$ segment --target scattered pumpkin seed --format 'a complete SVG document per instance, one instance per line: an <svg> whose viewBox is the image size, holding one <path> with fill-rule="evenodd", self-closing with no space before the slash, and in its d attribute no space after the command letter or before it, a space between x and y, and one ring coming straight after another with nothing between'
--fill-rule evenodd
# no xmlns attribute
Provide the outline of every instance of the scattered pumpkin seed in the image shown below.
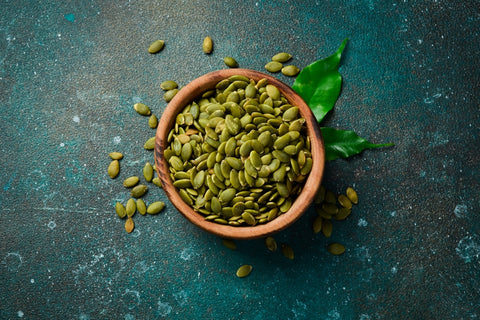
<svg viewBox="0 0 480 320"><path fill-rule="evenodd" d="M164 209L165 205L165 203L161 201L158 201L154 202L147 207L147 211L145 211L149 214L154 215L160 212Z"/></svg>
<svg viewBox="0 0 480 320"><path fill-rule="evenodd" d="M277 244L274 238L270 236L266 238L265 239L265 244L268 250L274 252L277 250Z"/></svg>
<svg viewBox="0 0 480 320"><path fill-rule="evenodd" d="M123 219L126 215L126 210L123 204L119 202L118 201L115 205L115 209L118 216Z"/></svg>
<svg viewBox="0 0 480 320"><path fill-rule="evenodd" d="M136 204L136 208L138 212L142 215L146 215L144 214L147 212L147 208L145 202L141 199L137 199Z"/></svg>
<svg viewBox="0 0 480 320"><path fill-rule="evenodd" d="M119 160L123 159L123 154L119 152L111 152L110 151L109 156L112 160Z"/></svg>
<svg viewBox="0 0 480 320"><path fill-rule="evenodd" d="M131 233L134 229L134 222L132 218L128 218L125 223L125 229L127 233Z"/></svg>
<svg viewBox="0 0 480 320"><path fill-rule="evenodd" d="M344 253L345 252L345 248L342 244L336 243L330 243L332 244L328 245L327 249L331 254L336 255L340 255Z"/></svg>
<svg viewBox="0 0 480 320"><path fill-rule="evenodd" d="M158 125L158 117L157 119L156 115L152 114L149 118L148 123L149 127L153 129L156 129Z"/></svg>
<svg viewBox="0 0 480 320"><path fill-rule="evenodd" d="M354 204L358 204L358 196L356 192L353 188L349 187L348 187L346 191L346 194L349 200Z"/></svg>
<svg viewBox="0 0 480 320"><path fill-rule="evenodd" d="M126 214L129 218L133 216L135 214L136 210L136 203L134 199L130 198L127 202L126 207Z"/></svg>
<svg viewBox="0 0 480 320"><path fill-rule="evenodd" d="M166 91L164 95L164 99L166 102L170 102L179 91L179 89L173 89Z"/></svg>
<svg viewBox="0 0 480 320"><path fill-rule="evenodd" d="M291 77L296 76L300 71L301 70L297 67L293 65L289 65L282 68L281 71L284 75Z"/></svg>
<svg viewBox="0 0 480 320"><path fill-rule="evenodd" d="M147 150L153 150L155 147L155 136L150 138L145 142L144 147Z"/></svg>
<svg viewBox="0 0 480 320"><path fill-rule="evenodd" d="M292 58L292 55L288 53L284 52L281 52L276 54L272 57L272 61L276 61L282 63L284 63L288 61Z"/></svg>
<svg viewBox="0 0 480 320"><path fill-rule="evenodd" d="M108 167L108 175L113 179L117 177L119 173L120 169L119 161L117 160L112 160Z"/></svg>
<svg viewBox="0 0 480 320"><path fill-rule="evenodd" d="M132 198L139 198L145 195L148 190L148 187L145 185L141 184L136 186L131 190L131 194Z"/></svg>
<svg viewBox="0 0 480 320"><path fill-rule="evenodd" d="M165 42L162 40L157 40L153 42L148 49L148 52L154 54L160 52L164 47Z"/></svg>
<svg viewBox="0 0 480 320"><path fill-rule="evenodd" d="M160 188L163 188L163 186L161 182L160 178L156 177L152 179L152 183L153 183Z"/></svg>
<svg viewBox="0 0 480 320"><path fill-rule="evenodd" d="M289 259L292 260L294 259L294 252L292 248L288 245L284 243L281 246L281 251L284 256Z"/></svg>
<svg viewBox="0 0 480 320"><path fill-rule="evenodd" d="M129 188L133 187L139 183L139 178L136 176L132 176L127 178L123 181L123 183L124 187Z"/></svg>
<svg viewBox="0 0 480 320"><path fill-rule="evenodd" d="M237 61L232 57L225 57L223 60L226 65L231 68L238 68L238 66L239 66Z"/></svg>
<svg viewBox="0 0 480 320"><path fill-rule="evenodd" d="M352 208L352 203L347 196L346 196L342 194L340 195L339 195L337 200L342 207L350 209Z"/></svg>
<svg viewBox="0 0 480 320"><path fill-rule="evenodd" d="M322 228L321 230L324 236L328 238L329 237L332 235L332 231L333 227L331 220L327 219L325 219L322 224Z"/></svg>
<svg viewBox="0 0 480 320"><path fill-rule="evenodd" d="M145 179L147 182L151 182L153 178L154 173L153 166L148 162L144 165L143 170L143 175Z"/></svg>
<svg viewBox="0 0 480 320"><path fill-rule="evenodd" d="M204 53L209 54L213 51L213 42L211 37L207 36L206 38L205 36L203 43L202 48L204 52Z"/></svg>
<svg viewBox="0 0 480 320"><path fill-rule="evenodd" d="M171 80L165 80L167 81L163 81L160 85L161 89L164 89L162 90L166 91L172 90L178 88L178 84L175 81Z"/></svg>
<svg viewBox="0 0 480 320"><path fill-rule="evenodd" d="M145 116L149 116L151 113L151 111L149 107L142 103L135 103L133 107L136 112L141 115Z"/></svg>
<svg viewBox="0 0 480 320"><path fill-rule="evenodd" d="M243 265L237 269L236 276L240 278L242 278L248 276L251 272L253 268L251 265Z"/></svg>
<svg viewBox="0 0 480 320"><path fill-rule="evenodd" d="M322 230L322 226L323 218L320 216L316 216L316 217L313 222L313 231L314 233L318 233Z"/></svg>
<svg viewBox="0 0 480 320"><path fill-rule="evenodd" d="M270 72L273 73L275 73L280 72L283 67L283 64L277 61L270 61L265 65L265 69Z"/></svg>

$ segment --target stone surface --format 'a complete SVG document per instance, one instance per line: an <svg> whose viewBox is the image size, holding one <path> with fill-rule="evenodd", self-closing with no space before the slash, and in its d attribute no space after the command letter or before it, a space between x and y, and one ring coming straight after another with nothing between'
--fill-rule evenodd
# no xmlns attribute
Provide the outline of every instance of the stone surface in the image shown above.
<svg viewBox="0 0 480 320"><path fill-rule="evenodd" d="M478 71L480 10L476 1L376 1L372 0L310 1L71 1L0 1L0 163L0 294L2 319L416 319L475 319L480 317L480 278L479 105L480 75ZM130 193L120 183L130 175L140 175L146 161L153 163L153 154L143 149L143 143L155 133L131 107L138 101L147 104L158 117L166 107L159 84L170 79L182 85L205 73L224 68L223 56L233 56L242 67L261 71L272 55L282 50L293 54L292 64L303 67L334 52L346 36L350 38L342 60L343 90L334 110L321 125L351 130L375 143L394 142L395 147L367 151L347 160L328 162L324 184L338 194L351 185L358 191L360 201L346 221L335 222L330 240L310 230L315 211L308 211L294 226L275 236L278 244L287 243L295 250L295 260L288 260L278 252L269 252L261 240L238 242L235 252L223 246L221 240L194 228L170 204L161 190L151 187L144 201L166 201L167 208L157 216L135 216L135 231L128 235L114 208L115 201L127 202ZM106 173L109 151L124 152L119 179L111 180ZM341 242L347 249L342 256L332 256L325 249L330 242ZM148 46L157 39L165 39L165 48L157 55L147 54ZM204 55L201 42L207 34L215 41L212 55ZM242 264L252 264L253 272L241 280L234 275ZM293 84L293 79L278 75L286 84Z"/></svg>

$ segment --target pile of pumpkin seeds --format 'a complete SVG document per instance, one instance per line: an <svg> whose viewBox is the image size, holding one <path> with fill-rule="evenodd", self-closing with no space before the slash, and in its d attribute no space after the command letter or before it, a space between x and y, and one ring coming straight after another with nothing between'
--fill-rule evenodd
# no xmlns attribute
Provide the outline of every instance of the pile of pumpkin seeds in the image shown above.
<svg viewBox="0 0 480 320"><path fill-rule="evenodd" d="M164 157L169 164L170 176L182 199L196 211L204 215L206 220L233 226L251 226L268 222L289 210L294 200L302 190L303 185L311 170L313 162L310 150L310 141L306 132L305 119L300 116L298 107L291 105L276 86L269 84L267 79L262 79L257 82L241 75L234 75L217 83L216 87L188 105L177 115L175 125L168 134L167 141L168 145L164 152Z"/></svg>

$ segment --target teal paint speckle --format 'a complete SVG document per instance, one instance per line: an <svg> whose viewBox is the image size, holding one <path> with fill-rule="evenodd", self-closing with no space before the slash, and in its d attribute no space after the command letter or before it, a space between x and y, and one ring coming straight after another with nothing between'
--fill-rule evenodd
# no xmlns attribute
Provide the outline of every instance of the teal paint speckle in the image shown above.
<svg viewBox="0 0 480 320"><path fill-rule="evenodd" d="M75 19L75 15L70 13L71 14L65 14L64 16L67 21L68 19L68 21L73 23Z"/></svg>

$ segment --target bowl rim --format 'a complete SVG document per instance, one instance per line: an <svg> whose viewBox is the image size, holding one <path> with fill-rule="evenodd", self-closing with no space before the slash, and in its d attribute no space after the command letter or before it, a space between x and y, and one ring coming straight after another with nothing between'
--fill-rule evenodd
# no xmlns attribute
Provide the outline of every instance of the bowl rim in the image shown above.
<svg viewBox="0 0 480 320"><path fill-rule="evenodd" d="M233 68L214 71L203 75L195 79L179 90L173 99L169 102L160 119L156 133L154 153L156 170L168 199L185 218L198 227L210 233L224 238L235 239L253 239L265 237L275 234L291 225L303 215L313 201L315 195L320 187L325 165L325 154L323 138L317 121L311 110L302 98L289 86L280 80L268 74L250 69ZM168 133L175 123L176 115L189 103L198 98L205 92L214 88L219 81L234 75L242 75L257 81L263 78L267 79L269 83L275 85L288 100L290 104L297 106L301 115L306 121L307 133L310 138L313 165L301 192L294 201L291 208L286 212L269 222L252 226L235 226L225 225L205 220L203 215L197 212L182 200L170 178L168 166L163 156L167 143Z"/></svg>

